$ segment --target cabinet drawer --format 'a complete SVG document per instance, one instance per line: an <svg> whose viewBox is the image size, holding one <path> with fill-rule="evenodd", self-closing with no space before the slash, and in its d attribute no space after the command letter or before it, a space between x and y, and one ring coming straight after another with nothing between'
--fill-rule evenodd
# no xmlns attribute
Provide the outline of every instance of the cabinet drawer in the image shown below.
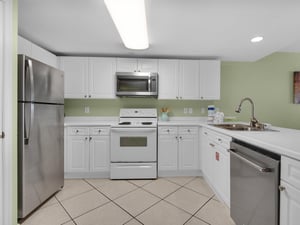
<svg viewBox="0 0 300 225"><path fill-rule="evenodd" d="M282 156L281 161L281 179L286 181L287 182L300 189L300 161L286 157Z"/></svg>
<svg viewBox="0 0 300 225"><path fill-rule="evenodd" d="M76 135L74 136L88 135L89 133L89 132L88 128L84 127L69 127L68 130L68 135L74 135L72 136Z"/></svg>
<svg viewBox="0 0 300 225"><path fill-rule="evenodd" d="M158 130L158 134L161 135L177 134L177 127L159 127Z"/></svg>
<svg viewBox="0 0 300 225"><path fill-rule="evenodd" d="M230 147L230 143L232 139L231 137L227 136L211 130L207 129L203 129L202 133L210 140L220 145L226 149L229 149Z"/></svg>
<svg viewBox="0 0 300 225"><path fill-rule="evenodd" d="M197 134L198 130L198 127L179 127L179 134L184 135L193 134Z"/></svg>
<svg viewBox="0 0 300 225"><path fill-rule="evenodd" d="M110 128L108 127L91 127L93 128L89 128L89 134L94 136L98 136L102 135L101 136L105 135L105 136L109 135L110 132Z"/></svg>

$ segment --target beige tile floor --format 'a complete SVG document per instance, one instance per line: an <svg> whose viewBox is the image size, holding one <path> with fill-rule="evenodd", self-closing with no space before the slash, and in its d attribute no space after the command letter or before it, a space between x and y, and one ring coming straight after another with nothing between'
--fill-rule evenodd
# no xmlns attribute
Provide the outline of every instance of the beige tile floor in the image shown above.
<svg viewBox="0 0 300 225"><path fill-rule="evenodd" d="M142 225L235 225L230 217L228 208L218 201L213 192L201 177L173 177L171 178L160 178L156 180L120 180L98 179L79 179L65 180L65 185L63 189L43 205L22 223L22 225Z"/></svg>

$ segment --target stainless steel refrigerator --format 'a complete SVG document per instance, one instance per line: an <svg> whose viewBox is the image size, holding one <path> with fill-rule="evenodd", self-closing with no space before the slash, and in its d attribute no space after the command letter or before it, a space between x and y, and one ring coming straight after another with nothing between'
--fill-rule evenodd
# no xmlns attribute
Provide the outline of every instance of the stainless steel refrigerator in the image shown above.
<svg viewBox="0 0 300 225"><path fill-rule="evenodd" d="M18 218L24 218L57 191L63 187L64 183L64 88L64 76L63 72L24 55L18 55Z"/></svg>

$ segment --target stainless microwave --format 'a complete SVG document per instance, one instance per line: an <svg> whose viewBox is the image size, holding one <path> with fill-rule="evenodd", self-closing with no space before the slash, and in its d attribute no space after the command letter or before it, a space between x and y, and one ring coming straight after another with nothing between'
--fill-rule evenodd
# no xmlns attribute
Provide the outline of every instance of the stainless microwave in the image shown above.
<svg viewBox="0 0 300 225"><path fill-rule="evenodd" d="M117 96L138 97L157 97L158 95L158 75L157 73L147 72L117 72L116 75L116 94Z"/></svg>

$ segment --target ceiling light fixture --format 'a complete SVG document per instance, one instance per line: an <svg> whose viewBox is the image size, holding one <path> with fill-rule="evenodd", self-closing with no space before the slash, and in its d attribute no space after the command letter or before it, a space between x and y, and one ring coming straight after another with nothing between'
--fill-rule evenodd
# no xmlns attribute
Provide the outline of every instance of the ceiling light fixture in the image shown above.
<svg viewBox="0 0 300 225"><path fill-rule="evenodd" d="M261 42L263 39L263 37L262 36L258 36L251 39L252 44L253 43Z"/></svg>
<svg viewBox="0 0 300 225"><path fill-rule="evenodd" d="M145 4L144 0L104 0L106 6L111 16L118 31L125 46L130 49L136 49L138 50L147 49L149 46L147 28L145 8Z"/></svg>

